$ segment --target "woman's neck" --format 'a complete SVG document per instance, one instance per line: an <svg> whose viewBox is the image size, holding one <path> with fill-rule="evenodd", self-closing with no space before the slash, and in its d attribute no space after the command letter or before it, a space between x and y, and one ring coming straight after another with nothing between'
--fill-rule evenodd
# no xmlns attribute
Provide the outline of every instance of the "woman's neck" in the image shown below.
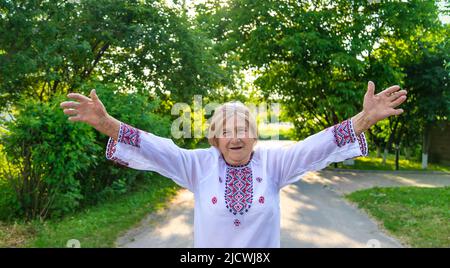
<svg viewBox="0 0 450 268"><path fill-rule="evenodd" d="M251 154L247 156L247 157L242 160L238 161L235 161L231 159L226 159L222 153L222 156L227 165L232 166L243 166L248 164L252 158L253 154L253 152L251 152Z"/></svg>

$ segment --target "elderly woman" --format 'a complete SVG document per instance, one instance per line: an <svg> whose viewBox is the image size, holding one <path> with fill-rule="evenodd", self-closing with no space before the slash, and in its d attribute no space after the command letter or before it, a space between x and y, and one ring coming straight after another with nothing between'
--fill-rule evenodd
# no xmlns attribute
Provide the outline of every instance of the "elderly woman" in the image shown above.
<svg viewBox="0 0 450 268"><path fill-rule="evenodd" d="M254 147L257 140L257 129L255 120L243 104L237 102L227 103L216 109L211 121L208 137L211 148L190 150L179 148L169 139L156 136L123 123L110 116L97 96L95 90L91 91L90 98L76 93L70 93L68 97L77 100L60 103L64 113L70 115L69 120L84 122L110 137L107 145L106 158L133 169L156 171L195 193L195 216L194 225L195 247L280 247L280 218L279 195L281 188L297 181L308 171L321 169L332 163L359 156L366 156L368 152L366 140L363 132L379 121L390 116L402 114L403 109L394 109L406 100L406 91L397 86L393 86L375 95L375 84L369 82L363 105L363 110L353 117L285 148L272 148Z"/></svg>

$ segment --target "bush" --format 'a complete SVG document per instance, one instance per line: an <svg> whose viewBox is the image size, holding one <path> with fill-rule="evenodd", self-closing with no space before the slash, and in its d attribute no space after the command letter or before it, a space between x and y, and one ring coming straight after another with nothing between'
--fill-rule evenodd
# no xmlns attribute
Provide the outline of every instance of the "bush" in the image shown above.
<svg viewBox="0 0 450 268"><path fill-rule="evenodd" d="M91 88L95 88L98 95L110 115L125 123L159 136L166 137L170 137L170 116L156 114L155 112L160 108L160 102L157 100L145 95L137 93L133 94L121 92L117 89L115 85L92 83L83 87L81 91L85 93L89 92ZM95 130L95 143L103 149L95 155L98 159L96 168L83 173L79 173L77 176L81 183L81 192L84 197L83 205L87 206L95 204L102 201L109 200L132 189L137 180L152 179L152 173L148 172L135 170L115 164L105 158L106 145L109 137L100 133Z"/></svg>
<svg viewBox="0 0 450 268"><path fill-rule="evenodd" d="M9 221L21 214L20 213L20 204L18 200L15 192L9 184L4 180L0 180L0 220Z"/></svg>
<svg viewBox="0 0 450 268"><path fill-rule="evenodd" d="M75 124L67 121L67 117L60 111L59 104L62 97L55 97L51 103L44 103L39 101L25 100L18 105L13 120L3 123L8 131L1 138L6 159L9 164L2 167L2 174L7 184L4 188L7 192L8 188L13 190L20 208L20 212L26 219L43 218L50 216L58 216L75 210L79 205L82 198L80 191L80 183L75 177L77 173L84 172L97 163L96 154L101 148L95 144L95 134L91 128L82 124ZM10 196L10 201L14 203L14 198Z"/></svg>
<svg viewBox="0 0 450 268"><path fill-rule="evenodd" d="M6 180L2 179L4 176L0 173L0 221L3 220L10 220L14 217L19 214L20 209L20 205L18 201L14 191L11 187ZM0 143L0 171L5 168L2 168L1 167L6 167L8 163L7 163L5 155L3 153L3 147ZM0 137L4 134L0 129Z"/></svg>
<svg viewBox="0 0 450 268"><path fill-rule="evenodd" d="M106 159L105 152L108 137L100 133L86 124L70 122L59 107L59 103L67 98L60 96L54 98L50 103L28 100L22 101L14 115L15 120L3 123L8 130L1 138L7 165L2 165L0 177L0 195L0 219L10 219L17 216L21 216L27 219L53 217L59 217L72 212L78 208L89 206L105 200L109 200L132 190L137 180L152 180L152 173L130 169L116 164ZM95 86L99 96L110 114L123 122L163 137L170 137L170 115L162 116L152 112L160 108L160 102L140 94L119 93L114 85L92 84L80 90L88 91Z"/></svg>

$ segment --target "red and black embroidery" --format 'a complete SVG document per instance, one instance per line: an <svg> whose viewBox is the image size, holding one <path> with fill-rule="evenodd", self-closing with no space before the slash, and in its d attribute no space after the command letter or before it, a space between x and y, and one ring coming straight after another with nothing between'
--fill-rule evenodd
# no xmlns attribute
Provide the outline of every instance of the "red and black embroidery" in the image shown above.
<svg viewBox="0 0 450 268"><path fill-rule="evenodd" d="M118 164L125 166L129 166L129 163L122 160L116 157L113 157L109 160L111 160Z"/></svg>
<svg viewBox="0 0 450 268"><path fill-rule="evenodd" d="M350 119L344 121L339 124L336 124L333 128L333 133L335 138L335 142L339 148L349 143L353 143L356 140L351 121Z"/></svg>
<svg viewBox="0 0 450 268"><path fill-rule="evenodd" d="M251 168L247 166L239 167L227 166L226 173L225 200L226 206L229 211L235 215L238 214L242 215L249 210L252 204L253 194L253 189L252 172Z"/></svg>
<svg viewBox="0 0 450 268"><path fill-rule="evenodd" d="M108 141L106 152L106 158L115 162L121 165L129 166L129 163L115 156L114 156L118 142L130 145L134 146L139 148L141 139L140 138L140 130L123 123L120 123L119 135L118 136L118 141L113 140L111 137Z"/></svg>
<svg viewBox="0 0 450 268"><path fill-rule="evenodd" d="M360 147L361 152L362 156L367 156L368 154L367 143L364 133L362 133L358 136L356 136L351 119L348 119L334 126L333 127L333 133L335 140L336 146L341 147L349 143L353 143L357 141Z"/></svg>
<svg viewBox="0 0 450 268"><path fill-rule="evenodd" d="M362 132L357 138L360 148L363 157L368 155L367 143L364 132L363 134Z"/></svg>
<svg viewBox="0 0 450 268"><path fill-rule="evenodd" d="M240 220L236 219L234 220L234 224L236 227L240 226L241 223Z"/></svg>
<svg viewBox="0 0 450 268"><path fill-rule="evenodd" d="M217 198L214 196L211 200L214 205L217 203Z"/></svg>
<svg viewBox="0 0 450 268"><path fill-rule="evenodd" d="M264 204L265 199L264 196L260 196L259 198L259 202L260 204Z"/></svg>
<svg viewBox="0 0 450 268"><path fill-rule="evenodd" d="M119 142L137 147L139 148L141 139L140 138L140 130L123 123L120 124L120 129L118 139Z"/></svg>
<svg viewBox="0 0 450 268"><path fill-rule="evenodd" d="M116 150L116 147L117 143L114 139L110 138L109 138L107 146L106 155L107 159L111 159L114 154Z"/></svg>
<svg viewBox="0 0 450 268"><path fill-rule="evenodd" d="M257 177L256 180L259 184L260 183L262 182L262 178L261 177Z"/></svg>
<svg viewBox="0 0 450 268"><path fill-rule="evenodd" d="M110 138L108 141L106 152L106 158L119 164L125 166L129 166L129 163L120 159L117 157L113 156L116 151L117 141L113 140L115 139Z"/></svg>

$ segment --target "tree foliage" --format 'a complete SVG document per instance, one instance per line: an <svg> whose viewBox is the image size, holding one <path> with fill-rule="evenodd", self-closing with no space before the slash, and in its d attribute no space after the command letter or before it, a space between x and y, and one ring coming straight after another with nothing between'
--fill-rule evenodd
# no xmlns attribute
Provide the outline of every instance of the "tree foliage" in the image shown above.
<svg viewBox="0 0 450 268"><path fill-rule="evenodd" d="M399 141L413 118L423 118L429 115L434 118L443 118L444 110L448 110L448 85L442 64L448 54L448 45L438 45L448 38L448 31L444 32L442 23L438 20L439 10L436 1L288 1L266 1L232 0L225 4L212 0L198 6L198 22L216 42L216 50L222 54L222 60L233 69L250 68L255 69L258 76L255 82L257 87L268 100L281 101L286 112L296 126L298 136L303 138L355 114L362 108L362 98L367 88L367 80L374 81L378 90L397 84L411 89L408 116L392 118L372 129L370 137L377 146L385 146ZM424 81L421 73L415 73L411 68L428 72L429 78L440 76L431 84ZM435 48L426 52L419 46L428 38L427 44ZM417 141L419 131L411 136ZM421 57L428 52L428 59ZM423 110L415 109L416 103Z"/></svg>
<svg viewBox="0 0 450 268"><path fill-rule="evenodd" d="M66 93L77 90L86 82L95 79L110 83L115 83L128 92L135 92L139 89L167 98L184 101L194 93L205 93L214 88L214 84L221 79L221 72L209 50L210 42L202 33L195 28L186 16L166 6L164 1L140 1L98 0L64 1L48 0L20 1L0 0L0 69L0 106L16 101L20 95L45 100L57 93Z"/></svg>

